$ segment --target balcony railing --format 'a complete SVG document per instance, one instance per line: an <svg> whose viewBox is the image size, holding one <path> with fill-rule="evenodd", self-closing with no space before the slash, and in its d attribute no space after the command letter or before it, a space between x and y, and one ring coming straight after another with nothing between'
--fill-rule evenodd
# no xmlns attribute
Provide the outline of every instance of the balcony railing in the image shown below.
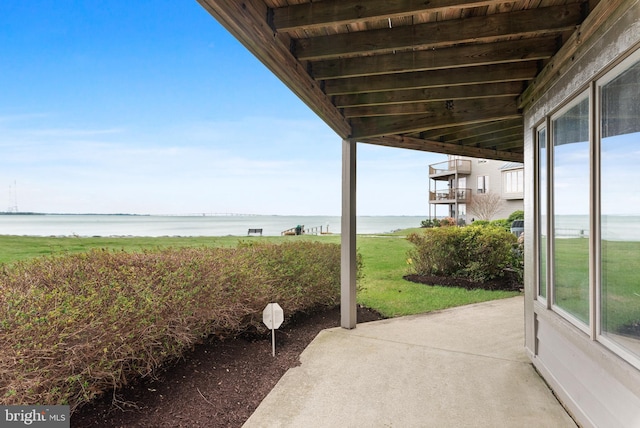
<svg viewBox="0 0 640 428"><path fill-rule="evenodd" d="M471 174L471 161L462 159L455 159L430 165L429 168L429 174L431 178L441 176L452 175L456 173L461 174Z"/></svg>
<svg viewBox="0 0 640 428"><path fill-rule="evenodd" d="M441 190L431 191L429 197L429 202L437 204L440 203L444 204L455 203L469 203L471 199L471 189L467 188L455 188L451 189L447 189Z"/></svg>

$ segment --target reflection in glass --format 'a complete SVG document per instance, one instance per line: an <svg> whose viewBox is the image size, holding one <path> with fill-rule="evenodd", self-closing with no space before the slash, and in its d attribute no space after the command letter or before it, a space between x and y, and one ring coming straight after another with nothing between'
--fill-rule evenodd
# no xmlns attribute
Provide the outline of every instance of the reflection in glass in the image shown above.
<svg viewBox="0 0 640 428"><path fill-rule="evenodd" d="M589 324L589 190L589 101L587 96L552 121L553 151L553 214L554 228L553 243L554 247L553 262L554 304L585 324Z"/></svg>
<svg viewBox="0 0 640 428"><path fill-rule="evenodd" d="M640 267L638 263L640 252L640 194L637 189L640 182L640 63L637 63L601 88L602 125L601 130L601 197L602 301L601 305L602 323L602 333L624 347L640 356Z"/></svg>
<svg viewBox="0 0 640 428"><path fill-rule="evenodd" d="M546 128L542 128L537 133L539 161L539 168L538 172L539 182L538 188L539 192L539 276L538 295L546 299L547 293L546 275L547 269L547 237L548 233L547 218L547 160L546 137Z"/></svg>

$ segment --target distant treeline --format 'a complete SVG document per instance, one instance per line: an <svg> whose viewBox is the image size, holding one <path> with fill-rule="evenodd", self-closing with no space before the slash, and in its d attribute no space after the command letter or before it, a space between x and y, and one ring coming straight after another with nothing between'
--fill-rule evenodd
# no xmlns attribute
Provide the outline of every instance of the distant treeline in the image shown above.
<svg viewBox="0 0 640 428"><path fill-rule="evenodd" d="M149 216L149 214L139 214L117 213L108 214L94 213L50 213L28 212L8 212L0 212L0 215L57 215L80 216L88 216L92 215L101 216Z"/></svg>

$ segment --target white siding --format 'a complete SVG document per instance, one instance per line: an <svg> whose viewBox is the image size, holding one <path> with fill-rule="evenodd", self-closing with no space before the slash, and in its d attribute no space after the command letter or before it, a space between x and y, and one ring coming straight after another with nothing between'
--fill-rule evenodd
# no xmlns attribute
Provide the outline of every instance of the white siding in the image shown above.
<svg viewBox="0 0 640 428"><path fill-rule="evenodd" d="M581 47L574 57L574 61L543 95L525 111L525 234L528 238L525 243L525 344L534 364L561 400L582 426L613 427L640 427L640 371L594 339L593 335L578 328L536 299L537 269L535 217L536 207L534 203L536 162L533 135L535 127L543 123L546 117L564 103L585 89L591 80L599 76L640 42L640 1L628 1L619 7L627 9L618 20L603 23L599 32L590 40L581 40Z"/></svg>

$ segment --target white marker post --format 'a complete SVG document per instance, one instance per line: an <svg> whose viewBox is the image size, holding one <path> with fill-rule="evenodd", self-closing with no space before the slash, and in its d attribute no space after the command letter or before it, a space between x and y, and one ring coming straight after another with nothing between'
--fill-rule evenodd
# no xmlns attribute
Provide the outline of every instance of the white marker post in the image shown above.
<svg viewBox="0 0 640 428"><path fill-rule="evenodd" d="M278 329L281 325L284 319L284 314L283 310L278 303L268 303L263 312L263 322L272 332L272 356L276 357L275 356L275 329Z"/></svg>

